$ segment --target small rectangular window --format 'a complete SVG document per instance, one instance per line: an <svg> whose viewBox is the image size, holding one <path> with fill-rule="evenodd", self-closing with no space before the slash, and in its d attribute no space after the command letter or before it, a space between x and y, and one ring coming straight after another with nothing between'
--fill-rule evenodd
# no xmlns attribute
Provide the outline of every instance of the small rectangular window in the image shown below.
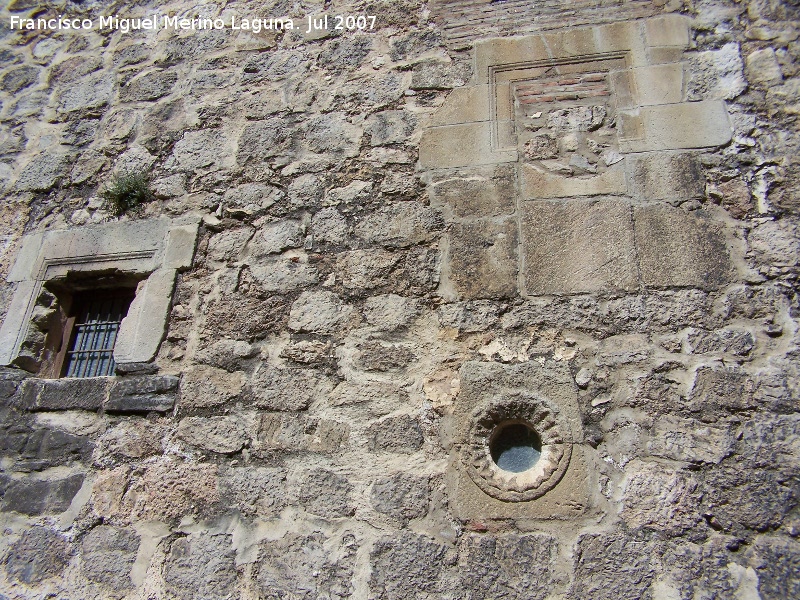
<svg viewBox="0 0 800 600"><path fill-rule="evenodd" d="M67 320L65 334L69 336L69 342L63 360L62 377L92 377L113 375L115 367L113 352L122 319L124 318L134 297L134 290L123 290L86 292L73 296L71 315Z"/></svg>

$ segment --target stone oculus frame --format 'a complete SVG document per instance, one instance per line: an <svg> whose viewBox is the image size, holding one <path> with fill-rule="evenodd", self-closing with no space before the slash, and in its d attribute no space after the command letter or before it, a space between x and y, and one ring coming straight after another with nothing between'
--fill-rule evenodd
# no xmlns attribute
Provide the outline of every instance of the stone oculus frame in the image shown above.
<svg viewBox="0 0 800 600"><path fill-rule="evenodd" d="M0 365L9 365L15 360L26 337L37 298L46 282L72 273L93 274L114 270L141 278L126 317L122 321L114 350L114 359L117 364L151 362L155 357L164 335L177 271L189 268L193 258L199 225L198 219L190 217L171 220L165 217L151 220L127 221L31 234L25 236L7 280L17 286L7 314L0 330Z"/></svg>

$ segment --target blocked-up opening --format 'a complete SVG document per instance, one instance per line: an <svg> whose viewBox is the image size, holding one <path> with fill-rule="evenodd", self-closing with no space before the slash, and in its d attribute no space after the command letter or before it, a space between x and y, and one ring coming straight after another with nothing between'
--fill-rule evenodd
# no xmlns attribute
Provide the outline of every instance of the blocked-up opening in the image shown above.
<svg viewBox="0 0 800 600"><path fill-rule="evenodd" d="M501 469L509 472L518 473L526 471L534 466L541 456L542 446L540 437L530 426L522 422L506 422L497 426L493 432L489 443L491 456L496 465Z"/></svg>

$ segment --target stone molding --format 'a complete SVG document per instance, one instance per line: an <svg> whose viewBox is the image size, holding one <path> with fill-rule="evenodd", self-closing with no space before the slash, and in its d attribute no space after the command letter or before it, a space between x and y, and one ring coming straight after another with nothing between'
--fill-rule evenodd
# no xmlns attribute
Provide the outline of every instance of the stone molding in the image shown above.
<svg viewBox="0 0 800 600"><path fill-rule="evenodd" d="M500 397L474 410L472 417L472 423L466 448L462 455L462 460L472 480L487 494L500 500L514 502L533 500L540 497L557 485L566 471L572 454L572 436L557 407L547 400L527 394L519 394L514 396ZM498 426L512 421L530 425L540 437L542 445L541 456L533 467L520 473L513 473L502 470L494 462L490 453L490 440L494 430Z"/></svg>
<svg viewBox="0 0 800 600"><path fill-rule="evenodd" d="M112 269L141 278L127 316L123 319L114 352L115 361L119 364L149 362L154 359L164 335L176 273L191 266L200 222L194 216L175 219L163 218L138 221L127 221L25 235L7 280L17 286L10 306L0 330L0 365L10 365L19 354L20 347L28 332L36 301L45 283L72 273L98 273Z"/></svg>

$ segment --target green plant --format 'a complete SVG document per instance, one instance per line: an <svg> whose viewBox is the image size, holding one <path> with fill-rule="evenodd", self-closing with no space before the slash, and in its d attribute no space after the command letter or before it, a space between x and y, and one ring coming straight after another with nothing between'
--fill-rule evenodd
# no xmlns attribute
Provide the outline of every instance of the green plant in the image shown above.
<svg viewBox="0 0 800 600"><path fill-rule="evenodd" d="M118 216L123 214L151 200L155 197L150 189L151 178L147 173L134 172L115 175L101 194L108 211Z"/></svg>

